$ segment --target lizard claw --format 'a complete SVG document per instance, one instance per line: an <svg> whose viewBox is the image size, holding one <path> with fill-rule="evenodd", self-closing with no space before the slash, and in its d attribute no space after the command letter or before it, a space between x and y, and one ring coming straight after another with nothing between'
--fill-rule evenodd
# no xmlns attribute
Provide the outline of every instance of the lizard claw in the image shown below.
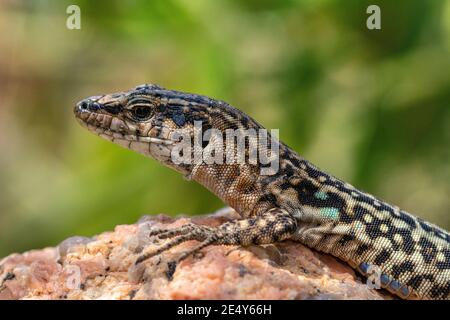
<svg viewBox="0 0 450 320"><path fill-rule="evenodd" d="M169 281L171 281L176 270L177 264L175 261L171 261L170 263L169 261L167 265L168 269L166 272L166 275Z"/></svg>

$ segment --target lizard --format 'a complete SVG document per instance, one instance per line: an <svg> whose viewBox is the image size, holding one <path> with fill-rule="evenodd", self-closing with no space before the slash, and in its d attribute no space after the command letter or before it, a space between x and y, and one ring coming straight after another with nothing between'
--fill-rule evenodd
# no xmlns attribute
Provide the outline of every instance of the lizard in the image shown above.
<svg viewBox="0 0 450 320"><path fill-rule="evenodd" d="M323 171L302 157L281 141L277 140L278 168L269 174L261 174L262 163L238 162L175 161L174 155L186 136L196 141L195 124L200 123L203 130L214 130L225 135L228 130L260 130L264 129L258 122L243 112L225 102L200 95L165 89L155 84L144 84L129 90L89 97L78 102L74 108L75 118L88 130L109 141L152 158L203 185L236 211L242 218L226 222L216 228L197 224L188 224L172 229L157 228L149 231L149 236L156 236L167 241L148 251L144 250L136 261L136 266L149 258L160 254L186 241L197 240L197 245L180 253L177 258L167 264L169 274L173 274L178 263L209 245L238 245L242 246L272 244L288 239L299 242L311 248L334 256L344 261L365 277L377 276L381 287L404 299L450 299L450 234L439 227L369 194ZM260 140L244 140L244 151L247 157L251 146L265 147ZM212 145L217 147L217 141L211 137L198 142L204 151ZM188 151L192 157L198 149ZM185 135L179 135L180 129Z"/></svg>

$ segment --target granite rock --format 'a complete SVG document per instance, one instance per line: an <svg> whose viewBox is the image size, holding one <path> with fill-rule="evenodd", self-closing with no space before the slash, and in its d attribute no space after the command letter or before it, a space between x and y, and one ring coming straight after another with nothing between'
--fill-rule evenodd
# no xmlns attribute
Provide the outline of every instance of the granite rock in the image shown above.
<svg viewBox="0 0 450 320"><path fill-rule="evenodd" d="M296 242L287 241L274 245L244 247L234 246L208 246L199 254L182 261L170 280L167 276L167 262L181 251L194 245L195 241L186 242L159 256L153 257L136 268L133 263L145 247L159 245L147 235L152 227L174 228L189 222L215 226L236 218L237 214L232 209L224 209L209 216L171 218L165 215L145 216L134 225L119 225L111 232L106 232L91 238L73 237L65 240L57 247L34 250L20 254L13 254L0 260L0 299L207 299L393 299L387 292L373 290L347 265L331 256L314 251ZM160 244L167 240L158 240Z"/></svg>

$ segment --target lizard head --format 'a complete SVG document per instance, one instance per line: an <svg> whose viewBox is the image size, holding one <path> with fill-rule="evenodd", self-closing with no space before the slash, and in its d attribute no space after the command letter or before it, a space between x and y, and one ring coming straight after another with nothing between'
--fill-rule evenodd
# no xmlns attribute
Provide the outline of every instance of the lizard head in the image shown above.
<svg viewBox="0 0 450 320"><path fill-rule="evenodd" d="M188 163L174 163L171 158L172 152L184 137L188 136L192 138L194 134L194 122L199 121L202 126L202 130L213 127L210 109L217 109L223 103L203 96L164 89L156 85L145 84L126 91L90 97L78 102L74 109L75 116L80 123L90 131L105 139L153 158L170 167L184 174L189 174L191 167Z"/></svg>
<svg viewBox="0 0 450 320"><path fill-rule="evenodd" d="M246 189L252 182L255 174L271 174L278 171L278 142L272 139L270 141L271 158L267 157L269 136L263 140L259 134L264 132L259 124L247 115L224 102L199 95L170 90L152 84L135 87L131 90L90 97L77 103L74 110L77 120L90 131L105 139L154 159L167 166L181 173L186 177L198 181L214 192L217 186L222 187L224 181L234 181L237 175L243 174L243 181L240 186ZM231 200L224 197L225 201Z"/></svg>

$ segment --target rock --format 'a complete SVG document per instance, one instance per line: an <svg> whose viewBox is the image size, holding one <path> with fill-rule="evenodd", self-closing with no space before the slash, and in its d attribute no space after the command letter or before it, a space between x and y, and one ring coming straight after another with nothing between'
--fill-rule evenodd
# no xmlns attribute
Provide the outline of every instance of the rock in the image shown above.
<svg viewBox="0 0 450 320"><path fill-rule="evenodd" d="M179 264L171 280L167 279L167 264L163 262L175 257L183 250L194 245L195 241L184 243L135 267L134 262L144 247L155 244L155 240L148 237L148 231L154 227L177 227L189 222L214 226L239 217L232 209L226 209L212 215L190 218L185 217L174 219L163 215L142 217L135 225L118 225L113 232L106 232L92 238L72 237L64 241L57 247L10 255L0 261L0 299L393 299L389 293L369 289L364 280L359 278L350 267L331 256L316 252L296 242L288 241L272 245L246 247L230 246L208 246L200 254L189 258Z"/></svg>

